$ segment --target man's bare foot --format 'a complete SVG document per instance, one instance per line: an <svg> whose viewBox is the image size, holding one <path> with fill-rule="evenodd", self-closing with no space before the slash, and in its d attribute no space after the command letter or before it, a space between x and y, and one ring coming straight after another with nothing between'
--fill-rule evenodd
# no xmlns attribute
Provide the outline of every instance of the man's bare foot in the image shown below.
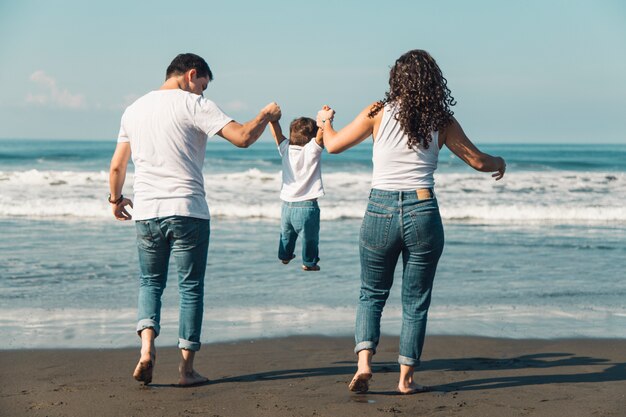
<svg viewBox="0 0 626 417"><path fill-rule="evenodd" d="M372 377L372 372L361 372L357 371L357 372L349 384L349 390L353 392L364 393L369 390L369 382Z"/></svg>
<svg viewBox="0 0 626 417"><path fill-rule="evenodd" d="M405 395L409 395L419 393L427 392L430 390L429 387L417 384L415 382L411 382L407 384L400 384L398 387L398 392L401 394Z"/></svg>
<svg viewBox="0 0 626 417"><path fill-rule="evenodd" d="M209 379L201 375L194 370L190 372L181 372L178 385L181 386L191 386L205 383L209 381Z"/></svg>
<svg viewBox="0 0 626 417"><path fill-rule="evenodd" d="M152 382L152 377L155 364L155 354L146 353L141 355L140 359L133 373L134 379L147 385Z"/></svg>

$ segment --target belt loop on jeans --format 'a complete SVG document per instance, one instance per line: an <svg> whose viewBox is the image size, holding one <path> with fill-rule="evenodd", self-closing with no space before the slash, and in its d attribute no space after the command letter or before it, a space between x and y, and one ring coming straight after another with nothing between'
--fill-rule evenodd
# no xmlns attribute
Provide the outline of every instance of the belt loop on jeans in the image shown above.
<svg viewBox="0 0 626 417"><path fill-rule="evenodd" d="M425 188L423 189L418 189L417 188L416 193L418 200L432 199L434 196L433 190L430 188Z"/></svg>

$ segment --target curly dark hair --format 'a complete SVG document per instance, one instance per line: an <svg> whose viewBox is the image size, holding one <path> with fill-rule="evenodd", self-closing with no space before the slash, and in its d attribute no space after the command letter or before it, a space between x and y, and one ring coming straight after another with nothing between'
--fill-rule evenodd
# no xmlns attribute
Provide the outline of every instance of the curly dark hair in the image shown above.
<svg viewBox="0 0 626 417"><path fill-rule="evenodd" d="M452 121L453 111L449 108L456 104L447 85L447 81L436 62L425 50L411 50L397 59L390 72L389 83L390 87L384 98L372 106L368 116L373 117L388 103L396 104L399 108L396 118L408 136L408 147L412 148L421 144L426 149L432 140L432 133L448 125Z"/></svg>

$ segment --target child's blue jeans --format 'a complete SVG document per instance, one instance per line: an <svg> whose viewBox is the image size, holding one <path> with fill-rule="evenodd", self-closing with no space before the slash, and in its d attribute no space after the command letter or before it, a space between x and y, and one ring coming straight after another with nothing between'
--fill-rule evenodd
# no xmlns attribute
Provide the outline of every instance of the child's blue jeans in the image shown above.
<svg viewBox="0 0 626 417"><path fill-rule="evenodd" d="M316 200L308 200L299 202L283 202L281 216L281 232L278 253L278 258L287 261L293 258L296 241L299 236L302 238L302 264L310 268L318 264L319 258L319 248L320 210Z"/></svg>

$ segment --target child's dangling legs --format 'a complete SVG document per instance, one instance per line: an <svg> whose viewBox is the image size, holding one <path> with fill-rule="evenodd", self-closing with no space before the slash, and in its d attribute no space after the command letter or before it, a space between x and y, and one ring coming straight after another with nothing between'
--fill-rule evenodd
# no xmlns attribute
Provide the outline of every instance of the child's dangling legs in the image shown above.
<svg viewBox="0 0 626 417"><path fill-rule="evenodd" d="M288 203L283 203L281 214L281 233L279 242L278 257L284 264L287 264L295 257L294 252L296 242L298 234L291 222L291 208Z"/></svg>
<svg viewBox="0 0 626 417"><path fill-rule="evenodd" d="M317 201L307 201L308 205L300 209L303 221L300 233L302 237L302 257L303 269L308 270L319 270L319 266L316 264L320 261L319 254L319 241L320 219L320 210Z"/></svg>

